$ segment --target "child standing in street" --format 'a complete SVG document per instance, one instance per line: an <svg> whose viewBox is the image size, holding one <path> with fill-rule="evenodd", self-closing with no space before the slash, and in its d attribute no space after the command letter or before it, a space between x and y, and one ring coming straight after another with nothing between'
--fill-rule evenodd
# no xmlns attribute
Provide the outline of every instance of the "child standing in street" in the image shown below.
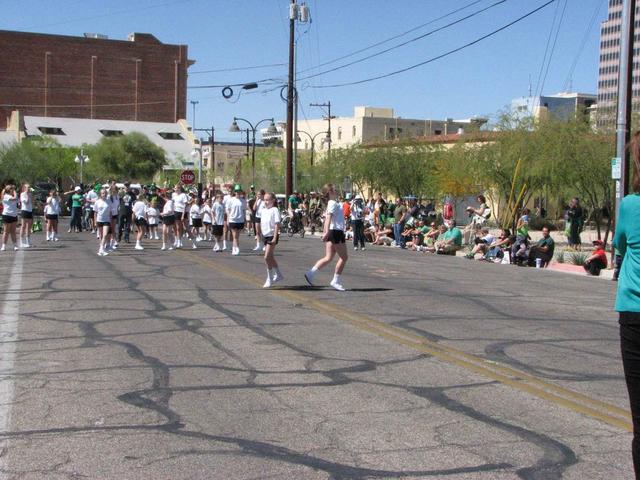
<svg viewBox="0 0 640 480"><path fill-rule="evenodd" d="M267 278L263 288L269 288L275 283L282 280L283 276L280 271L275 256L275 250L279 237L281 218L279 210L275 205L275 194L271 193L264 194L264 206L261 211L260 225L265 247L264 261L267 267Z"/></svg>

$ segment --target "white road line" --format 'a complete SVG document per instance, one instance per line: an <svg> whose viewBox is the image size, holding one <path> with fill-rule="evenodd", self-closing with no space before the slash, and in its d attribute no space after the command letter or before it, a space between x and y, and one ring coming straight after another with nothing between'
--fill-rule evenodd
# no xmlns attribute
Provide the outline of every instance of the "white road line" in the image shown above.
<svg viewBox="0 0 640 480"><path fill-rule="evenodd" d="M5 432L10 429L11 407L14 397L14 384L13 375L16 339L18 327L20 292L22 283L23 251L18 251L15 256L13 266L10 274L7 292L4 297L0 319L0 432ZM0 444L0 479L8 478L7 452L6 452L8 440L2 440Z"/></svg>

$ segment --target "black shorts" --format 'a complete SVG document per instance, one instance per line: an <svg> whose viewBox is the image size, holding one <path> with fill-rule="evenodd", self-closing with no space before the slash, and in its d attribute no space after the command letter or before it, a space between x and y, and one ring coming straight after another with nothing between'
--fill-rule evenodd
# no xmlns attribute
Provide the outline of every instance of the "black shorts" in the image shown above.
<svg viewBox="0 0 640 480"><path fill-rule="evenodd" d="M238 230L242 230L244 228L245 224L243 223L230 223L228 224L230 229Z"/></svg>
<svg viewBox="0 0 640 480"><path fill-rule="evenodd" d="M329 231L328 237L326 241L336 244L345 243L345 234L343 230L339 230L334 229L330 230Z"/></svg>
<svg viewBox="0 0 640 480"><path fill-rule="evenodd" d="M162 217L162 221L164 225L170 226L175 224L176 217L174 216L176 215L166 215Z"/></svg>
<svg viewBox="0 0 640 480"><path fill-rule="evenodd" d="M202 224L202 219L197 218L193 218L195 219L192 219L192 227L197 228L201 228L203 223Z"/></svg>
<svg viewBox="0 0 640 480"><path fill-rule="evenodd" d="M204 226L206 227L210 227L212 224L211 222L203 221Z"/></svg>
<svg viewBox="0 0 640 480"><path fill-rule="evenodd" d="M111 223L109 222L97 222L97 226L101 228L102 227L110 227L111 225Z"/></svg>
<svg viewBox="0 0 640 480"><path fill-rule="evenodd" d="M17 222L17 216L3 215L2 216L3 223L8 224L14 223Z"/></svg>
<svg viewBox="0 0 640 480"><path fill-rule="evenodd" d="M212 225L212 234L217 237L219 237L223 235L224 231L224 226L222 225Z"/></svg>
<svg viewBox="0 0 640 480"><path fill-rule="evenodd" d="M274 238L273 236L266 236L268 237L264 237L264 245L267 245L272 243ZM276 241L275 243L277 246L278 241Z"/></svg>
<svg viewBox="0 0 640 480"><path fill-rule="evenodd" d="M47 220L58 220L58 215L56 214L48 214L45 216Z"/></svg>
<svg viewBox="0 0 640 480"><path fill-rule="evenodd" d="M175 219L178 220L182 220L186 218L186 213L183 211L175 211Z"/></svg>
<svg viewBox="0 0 640 480"><path fill-rule="evenodd" d="M21 210L21 218L26 219L33 219L33 212L31 211Z"/></svg>
<svg viewBox="0 0 640 480"><path fill-rule="evenodd" d="M118 219L118 215L116 214L114 215L112 215L112 219L113 221L117 221Z"/></svg>
<svg viewBox="0 0 640 480"><path fill-rule="evenodd" d="M141 217L137 217L136 219L135 217L135 225L139 227L145 227L149 224L148 223L146 219Z"/></svg>

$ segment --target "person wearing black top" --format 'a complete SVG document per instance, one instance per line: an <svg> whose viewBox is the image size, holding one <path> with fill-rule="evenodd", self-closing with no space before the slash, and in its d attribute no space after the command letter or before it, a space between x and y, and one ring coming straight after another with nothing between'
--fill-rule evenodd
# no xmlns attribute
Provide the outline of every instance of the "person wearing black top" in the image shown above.
<svg viewBox="0 0 640 480"><path fill-rule="evenodd" d="M129 243L132 219L132 209L137 197L135 193L130 187L128 181L125 185L125 191L120 196L120 203L118 211L118 242L120 242L124 233L124 238L126 243Z"/></svg>
<svg viewBox="0 0 640 480"><path fill-rule="evenodd" d="M583 223L583 210L579 203L579 198L572 198L567 215L570 225L568 241L568 245L571 247L580 247L581 245L580 233Z"/></svg>

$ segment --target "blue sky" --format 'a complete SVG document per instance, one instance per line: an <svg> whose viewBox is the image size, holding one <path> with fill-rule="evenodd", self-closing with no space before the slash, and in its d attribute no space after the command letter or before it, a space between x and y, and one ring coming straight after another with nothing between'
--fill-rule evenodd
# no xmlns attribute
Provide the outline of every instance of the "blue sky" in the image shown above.
<svg viewBox="0 0 640 480"><path fill-rule="evenodd" d="M543 4L548 0L507 0L494 6L500 0L480 0L458 13L421 28L416 28L448 13L471 4L473 0L307 0L312 19L310 24L298 25L298 69L300 78L344 64L418 36L484 8L488 10L456 25L384 54L341 70L300 81L300 118L317 118L323 113L309 104L331 101L333 115L351 116L355 105L394 107L396 115L406 118L463 118L494 115L516 97L527 95L531 81L533 92L541 90L540 74L548 41L554 42L555 28L550 38L552 22L557 26L561 13L565 9L542 93L553 94L567 88L569 78L572 91L596 93L597 85L599 28L607 13L606 0L558 0L517 24L477 44L432 63L389 78L358 85L335 88L313 88L318 86L349 82L394 71L426 60L463 45L499 28ZM275 79L234 99L235 104L222 98L220 88L188 90L189 100L196 100L196 128L215 126L218 140L239 140L239 135L227 132L234 115L254 121L273 116L278 120L286 119L286 105L280 98L278 85L286 81L287 66L205 73L198 72L287 63L288 59L288 0L108 0L23 0L19 2L0 0L3 10L0 29L72 35L94 32L105 34L114 39L125 39L130 32L150 32L164 42L189 45L189 57L197 62L190 70L189 85L221 85ZM317 66L415 28L413 32L362 53L322 67ZM188 104L188 118L192 122L192 106ZM591 25L591 18L597 10L597 21Z"/></svg>

